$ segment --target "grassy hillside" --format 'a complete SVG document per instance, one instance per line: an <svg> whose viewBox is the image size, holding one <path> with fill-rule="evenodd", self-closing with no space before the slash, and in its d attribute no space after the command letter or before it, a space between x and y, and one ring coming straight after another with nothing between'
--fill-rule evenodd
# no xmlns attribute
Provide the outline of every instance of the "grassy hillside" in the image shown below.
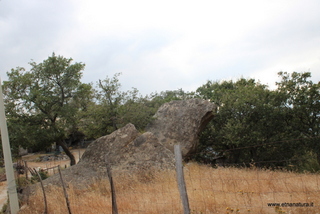
<svg viewBox="0 0 320 214"><path fill-rule="evenodd" d="M225 168L212 168L207 166L191 163L185 166L185 176L189 198L190 206L192 213L265 213L310 213L308 214L320 213L320 176L315 174L300 174L289 172L262 170L253 168L249 169ZM118 207L119 213L182 213L182 209L174 171L165 171L167 172L148 173L133 175L119 175L114 178L116 188ZM71 186L68 190L72 213L76 214L101 213L111 213L111 200L109 184L107 180L101 180L90 186L84 190L77 190ZM65 200L62 189L56 187L48 186L46 190L48 201L49 213L68 213ZM36 195L29 198L29 203L18 213L23 214L28 214L43 213L43 196L41 191L39 190ZM297 207L298 204L287 204L287 207L280 207L275 204L268 206L268 203L310 203L311 207Z"/></svg>

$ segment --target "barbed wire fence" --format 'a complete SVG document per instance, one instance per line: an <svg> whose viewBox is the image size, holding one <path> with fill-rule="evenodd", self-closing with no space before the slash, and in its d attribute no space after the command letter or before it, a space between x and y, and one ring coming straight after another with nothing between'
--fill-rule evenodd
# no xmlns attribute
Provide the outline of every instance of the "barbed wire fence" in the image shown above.
<svg viewBox="0 0 320 214"><path fill-rule="evenodd" d="M320 174L287 172L264 169L253 167L244 167L251 163L245 163L241 169L238 165L229 164L227 167L216 167L214 168L194 163L187 163L183 165L181 161L184 174L184 181L186 185L185 195L181 197L181 191L179 192L179 186L182 179L177 180L177 175L176 171L147 172L143 174L131 175L126 171L117 171L121 176L113 175L114 189L115 190L111 191L109 180L108 178L86 189L86 193L82 191L71 188L67 189L72 213L190 213L194 214L207 213L306 213L311 214L316 213L320 213ZM49 202L47 207L54 206L52 200L56 200L56 196L50 196L51 192L49 190L47 195ZM67 208L65 203L60 206L63 211L59 212L56 207L54 213L67 213ZM115 198L117 202L117 209L114 209L114 204L111 198ZM274 162L289 161L287 160L272 160ZM180 200L187 197L188 204L187 206L185 200ZM243 148L237 148L238 150L250 148L247 147ZM113 191L117 194L112 196ZM301 157L300 161L304 161Z"/></svg>

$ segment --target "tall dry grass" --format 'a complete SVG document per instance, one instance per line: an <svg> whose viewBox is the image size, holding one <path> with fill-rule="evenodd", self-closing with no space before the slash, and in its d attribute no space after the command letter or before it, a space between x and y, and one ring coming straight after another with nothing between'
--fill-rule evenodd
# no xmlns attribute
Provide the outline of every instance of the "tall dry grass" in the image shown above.
<svg viewBox="0 0 320 214"><path fill-rule="evenodd" d="M195 214L206 213L256 213L260 214L269 213L307 213L311 214L320 213L320 179L319 175L313 174L300 174L289 172L274 171L257 169L217 168L213 168L206 166L193 163L185 165L184 170L191 211ZM157 213L182 213L182 208L174 171L164 171L166 172L149 173L145 173L134 175L123 175L115 176L114 179L119 213L146 213L150 214ZM109 184L107 180L100 180L83 190L76 189L71 186L68 190L72 214L111 213L111 198ZM64 196L61 188L49 186L46 190L48 201L49 214L68 213ZM29 198L28 204L18 213L23 214L30 214L43 213L44 210L42 192L38 190L37 194ZM313 207L269 207L266 203L313 203Z"/></svg>

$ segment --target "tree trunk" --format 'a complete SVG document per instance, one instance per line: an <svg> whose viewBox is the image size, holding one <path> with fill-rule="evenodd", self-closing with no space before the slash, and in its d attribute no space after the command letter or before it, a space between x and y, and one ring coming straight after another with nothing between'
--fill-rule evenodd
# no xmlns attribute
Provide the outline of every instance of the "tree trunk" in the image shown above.
<svg viewBox="0 0 320 214"><path fill-rule="evenodd" d="M75 165L76 163L75 158L74 156L68 148L64 141L59 141L58 140L57 145L62 147L62 148L66 154L70 159L70 166Z"/></svg>
<svg viewBox="0 0 320 214"><path fill-rule="evenodd" d="M320 153L318 151L317 155L317 159L319 165L320 163Z"/></svg>

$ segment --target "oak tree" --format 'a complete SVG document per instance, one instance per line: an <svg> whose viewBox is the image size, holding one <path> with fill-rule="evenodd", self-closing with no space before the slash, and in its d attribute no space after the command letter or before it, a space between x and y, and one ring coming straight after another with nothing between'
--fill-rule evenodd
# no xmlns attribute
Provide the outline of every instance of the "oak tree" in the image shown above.
<svg viewBox="0 0 320 214"><path fill-rule="evenodd" d="M31 69L27 70L21 67L16 68L7 73L9 80L4 82L6 106L8 110L8 119L14 132L12 137L16 140L18 144L28 144L39 145L46 147L55 142L59 146L61 146L70 159L70 165L75 165L75 159L66 144L65 140L70 130L76 123L75 119L78 112L84 105L84 101L90 93L91 85L84 84L80 81L85 64L77 62L73 63L71 58L65 58L61 56L56 56L54 52L52 56L40 63L30 62Z"/></svg>

